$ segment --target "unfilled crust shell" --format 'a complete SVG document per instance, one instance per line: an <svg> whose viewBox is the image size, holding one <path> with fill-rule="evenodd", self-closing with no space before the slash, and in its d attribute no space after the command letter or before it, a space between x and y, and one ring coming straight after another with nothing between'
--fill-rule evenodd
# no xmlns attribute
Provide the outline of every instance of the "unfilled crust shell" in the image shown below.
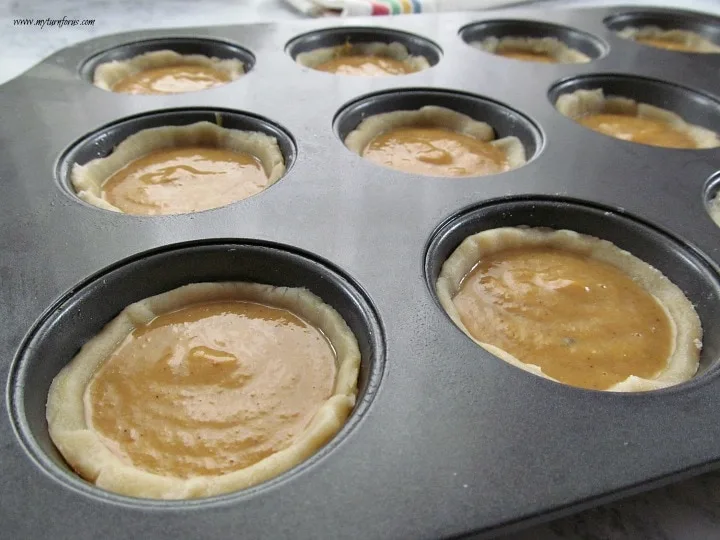
<svg viewBox="0 0 720 540"><path fill-rule="evenodd" d="M561 95L556 102L556 108L562 114L574 120L586 115L605 113L643 117L661 121L686 134L695 141L696 147L700 149L713 148L720 146L720 137L713 131L687 122L676 113L651 105L638 102L629 98L614 96L605 96L602 89L595 89L591 90L578 90L572 93Z"/></svg>
<svg viewBox="0 0 720 540"><path fill-rule="evenodd" d="M481 50L494 54L498 54L507 51L512 51L525 52L539 54L546 54L554 59L556 62L568 64L577 63L587 63L591 61L590 57L579 51L570 47L556 38L552 37L534 38L509 36L500 38L492 36L480 41L475 41L470 43L470 45Z"/></svg>
<svg viewBox="0 0 720 540"><path fill-rule="evenodd" d="M495 140L495 132L489 124L474 119L466 115L447 108L429 105L413 111L396 111L374 115L365 119L351 132L347 136L344 141L347 148L360 155L368 144L375 136L393 129L405 127L441 127L492 144L505 152L510 169L514 169L526 163L526 158L524 146L516 136L509 136Z"/></svg>
<svg viewBox="0 0 720 540"><path fill-rule="evenodd" d="M384 57L403 62L415 72L430 68L430 64L425 57L410 55L408 50L403 44L396 42L389 43L377 42L349 44L321 48L298 54L296 58L296 62L308 68L312 68L336 58L343 56L355 55Z"/></svg>
<svg viewBox="0 0 720 540"><path fill-rule="evenodd" d="M281 178L285 172L284 159L276 138L260 132L250 132L224 128L209 122L200 122L184 126L170 126L146 129L132 135L120 143L108 157L94 159L84 165L74 164L70 176L71 183L79 198L97 207L118 212L123 212L102 197L102 186L111 176L131 162L153 151L170 148L199 147L219 148L251 154L259 159L271 185Z"/></svg>
<svg viewBox="0 0 720 540"><path fill-rule="evenodd" d="M720 46L694 32L678 29L664 30L656 26L646 26L642 27L626 27L616 33L623 38L632 40L643 39L658 39L683 44L694 48L694 51L680 51L688 53L715 54L720 53Z"/></svg>
<svg viewBox="0 0 720 540"><path fill-rule="evenodd" d="M624 272L649 293L654 296L667 313L673 332L673 348L666 367L653 380L632 376L610 387L607 391L647 391L678 384L692 378L698 370L702 333L701 322L692 304L680 289L655 268L608 241L571 231L540 228L508 227L484 231L466 238L444 263L436 284L436 290L441 304L456 325L479 345L510 364L540 376L553 380L536 365L524 363L505 351L473 337L463 323L453 301L462 280L483 256L512 248L544 246L579 253L612 265Z"/></svg>
<svg viewBox="0 0 720 540"><path fill-rule="evenodd" d="M182 499L212 496L253 486L281 474L308 458L331 439L343 426L355 403L361 356L355 336L340 315L331 307L306 289L280 287L242 282L192 284L137 302L127 307L96 336L84 345L76 357L55 377L50 388L46 411L50 437L67 462L84 478L107 490L130 496L165 499ZM95 372L135 327L148 323L159 314L170 312L195 303L221 300L244 300L262 303L292 311L323 332L335 349L337 357L337 373L333 395L322 405L305 430L290 446L246 468L219 476L200 476L184 479L158 475L135 468L112 453L89 426L84 399L87 387Z"/></svg>
<svg viewBox="0 0 720 540"><path fill-rule="evenodd" d="M216 69L228 76L231 82L241 77L244 73L244 65L239 59L223 59L196 54L190 55L182 55L172 50L160 50L142 54L126 60L109 62L98 65L93 74L93 85L108 91L112 91L112 87L120 81L145 70L185 65L193 65Z"/></svg>

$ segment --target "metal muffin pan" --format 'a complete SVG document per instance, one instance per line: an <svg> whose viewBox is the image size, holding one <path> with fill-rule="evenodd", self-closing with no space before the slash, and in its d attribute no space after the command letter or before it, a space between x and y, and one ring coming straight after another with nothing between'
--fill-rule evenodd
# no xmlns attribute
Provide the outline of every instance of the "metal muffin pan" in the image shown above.
<svg viewBox="0 0 720 540"><path fill-rule="evenodd" d="M515 10L346 21L349 28L369 27L406 32L437 44L443 55L431 69L401 77L359 78L318 73L295 64L287 49L296 37L346 24L336 20L137 32L99 38L61 51L0 88L0 178L4 183L0 207L0 284L2 307L0 379L8 381L0 424L2 535L11 538L183 537L428 538L499 534L715 468L720 464L720 377L718 365L720 230L705 211L706 199L717 187L720 150L674 150L631 144L596 134L558 114L549 98L556 85L590 76L633 75L626 88L653 97L640 86L646 78L666 82L673 90L673 103L702 115L698 123L716 129L718 56L669 54L616 37L603 21L628 9L592 10ZM360 405L346 428L312 459L270 482L245 491L196 501L150 501L105 493L71 474L49 443L42 409L50 380L79 346L131 301L190 281L231 278L309 286L342 312L357 333L364 351ZM707 333L700 374L690 382L657 392L620 394L582 390L539 378L500 361L464 337L436 303L433 283L441 262L465 234L500 224L562 226L608 238L666 272L696 304ZM295 159L284 178L265 192L225 207L195 214L140 217L101 211L70 197L65 178L68 164L102 155L123 137L160 119L181 123L215 113L286 135L284 150ZM364 113L394 108L417 108L425 97L441 95L446 106L487 115L501 133L516 129L533 158L523 167L497 175L457 179L422 177L376 166L346 149L340 138ZM87 82L87 61L129 43L186 38L224 42L251 52L257 61L249 73L233 83L201 92L168 96L133 96L102 91ZM607 53L588 64L552 65L512 61L469 48L459 32L473 22L508 19L537 21L576 29L607 43Z"/></svg>

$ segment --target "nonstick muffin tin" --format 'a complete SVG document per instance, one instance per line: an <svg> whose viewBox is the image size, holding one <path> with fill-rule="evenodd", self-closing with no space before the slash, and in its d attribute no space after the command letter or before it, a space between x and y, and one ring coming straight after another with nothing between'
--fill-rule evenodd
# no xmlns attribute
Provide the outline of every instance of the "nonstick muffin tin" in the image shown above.
<svg viewBox="0 0 720 540"><path fill-rule="evenodd" d="M2 314L0 371L7 393L0 425L2 537L15 538L428 538L495 534L548 519L712 469L720 463L720 229L707 214L707 202L719 188L720 150L674 150L627 143L592 132L556 112L552 103L559 93L596 86L681 113L687 121L720 131L719 57L656 50L618 37L606 25L653 15L716 37L720 20L679 12L615 8L611 10L520 10L134 32L100 38L61 51L0 88L0 223ZM44 414L49 382L86 341L131 302L193 281L244 280L310 288L341 313L358 337L363 357L358 405L346 426L326 447L298 467L263 485L215 498L171 502L129 498L101 491L73 474L50 443ZM449 319L435 298L434 283L443 261L464 237L484 229L517 225L568 228L610 240L661 270L695 303L705 331L700 371L692 381L661 391L623 394L589 391L554 383L510 366L474 344ZM260 130L277 136L288 166L288 174L264 192L235 204L202 213L159 217L128 216L95 208L74 197L68 178L70 165L107 154L117 143L141 128L218 119L226 126ZM516 135L526 147L528 164L501 175L459 179L421 177L376 166L346 149L341 140L366 115L430 104L447 106L491 123L499 136ZM97 62L163 48L244 59L251 67L242 79L208 91L168 96L133 96L102 91L89 82ZM338 38L405 41L411 53L430 54L431 69L400 77L361 78L320 73L295 64L291 56L312 47L338 44ZM477 50L464 43L499 28L530 29L535 24L593 56L589 64L549 65L510 60Z"/></svg>

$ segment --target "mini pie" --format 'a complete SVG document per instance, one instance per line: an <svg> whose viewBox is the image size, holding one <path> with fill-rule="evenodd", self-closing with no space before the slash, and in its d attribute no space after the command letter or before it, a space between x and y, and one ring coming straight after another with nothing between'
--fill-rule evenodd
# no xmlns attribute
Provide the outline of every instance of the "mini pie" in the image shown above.
<svg viewBox="0 0 720 540"><path fill-rule="evenodd" d="M221 59L198 54L182 55L170 50L161 50L142 54L127 60L106 62L97 66L93 75L93 85L108 91L133 94L168 94L192 92L226 84L239 78L244 74L244 65L239 59Z"/></svg>
<svg viewBox="0 0 720 540"><path fill-rule="evenodd" d="M337 46L321 48L298 54L296 58L296 62L306 67L316 70L345 75L371 76L401 75L421 71L430 67L428 60L422 56L414 56L410 55L407 48L399 42L386 43L378 42L346 44Z"/></svg>
<svg viewBox="0 0 720 540"><path fill-rule="evenodd" d="M617 33L621 38L633 40L639 43L657 48L681 52L698 53L720 53L720 46L714 43L708 39L694 32L678 29L665 30L656 26L646 26L642 27L628 27L624 28Z"/></svg>
<svg viewBox="0 0 720 540"><path fill-rule="evenodd" d="M499 38L492 36L480 41L473 41L470 45L486 52L505 57L519 60L546 63L556 63L569 64L590 62L591 58L579 51L570 47L556 38L550 37L537 38L508 36Z"/></svg>
<svg viewBox="0 0 720 540"><path fill-rule="evenodd" d="M510 364L540 376L577 387L615 391L643 391L674 385L692 378L698 369L702 332L699 316L681 290L656 269L608 241L566 230L509 227L484 231L466 238L443 264L436 286L439 300L456 325L479 345Z"/></svg>
<svg viewBox="0 0 720 540"><path fill-rule="evenodd" d="M518 137L512 136L495 139L495 131L487 123L475 120L464 114L440 106L425 106L415 111L397 111L370 116L362 121L345 139L345 145L354 152L380 165L416 174L454 177L487 175L506 171L520 166L526 162L525 150Z"/></svg>
<svg viewBox="0 0 720 540"><path fill-rule="evenodd" d="M276 182L285 172L284 158L275 138L260 132L249 132L224 128L209 122L199 122L191 125L153 128L143 130L127 138L107 157L95 159L83 165L75 164L70 173L71 184L79 197L89 203L104 209L139 215L180 214L220 207L256 194Z"/></svg>
<svg viewBox="0 0 720 540"><path fill-rule="evenodd" d="M301 463L324 445L342 428L356 401L360 353L355 336L339 314L308 290L240 282L191 284L129 305L83 348L55 378L50 387L46 411L50 437L69 465L82 477L103 489L130 496L164 499L180 499L206 497L243 489L261 483Z"/></svg>
<svg viewBox="0 0 720 540"><path fill-rule="evenodd" d="M671 148L694 148L699 149L720 147L720 140L715 132L697 125L689 124L675 113L652 105L637 102L629 98L614 96L605 96L602 89L578 90L572 93L561 95L556 102L556 107L559 112L590 129L618 139L649 145Z"/></svg>

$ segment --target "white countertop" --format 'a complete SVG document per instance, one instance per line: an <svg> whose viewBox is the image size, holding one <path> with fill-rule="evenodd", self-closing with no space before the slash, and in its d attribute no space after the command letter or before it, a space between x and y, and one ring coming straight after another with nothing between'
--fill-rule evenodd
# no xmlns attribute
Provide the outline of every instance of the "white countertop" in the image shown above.
<svg viewBox="0 0 720 540"><path fill-rule="evenodd" d="M131 30L206 25L232 24L298 18L297 14L281 0L154 0L54 0L15 1L1 0L0 13L3 29L0 33L0 83L15 77L58 49L97 36ZM715 540L720 538L720 472L709 474L590 510L509 536L513 540L558 540L562 539L633 540ZM705 11L720 15L720 0L630 0L622 2L594 1L545 1L546 6L613 4L671 6ZM95 25L90 27L39 28L13 27L12 18L63 18L96 19Z"/></svg>

